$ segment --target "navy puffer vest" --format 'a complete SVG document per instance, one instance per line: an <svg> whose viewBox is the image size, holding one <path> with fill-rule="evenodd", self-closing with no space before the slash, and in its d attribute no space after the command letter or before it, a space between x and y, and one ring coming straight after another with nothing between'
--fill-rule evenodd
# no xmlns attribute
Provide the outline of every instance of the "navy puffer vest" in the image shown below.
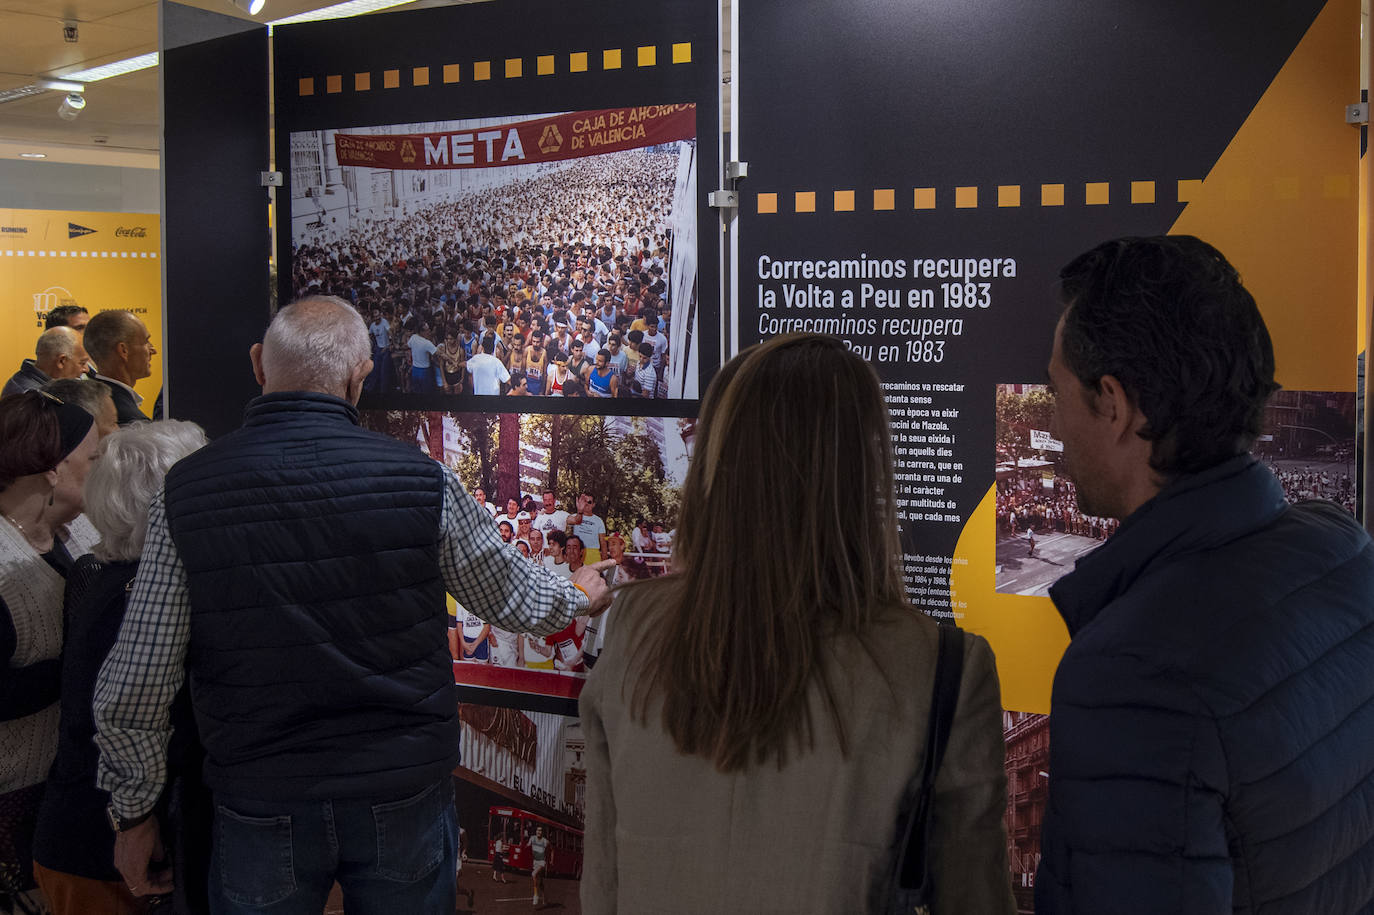
<svg viewBox="0 0 1374 915"><path fill-rule="evenodd" d="M446 639L447 615L438 559L443 482L439 466L413 447L357 427L357 410L339 398L304 391L265 395L250 402L243 427L182 461L166 477L166 505L171 534L188 577L192 611L188 668L196 717L207 752L206 781L215 790L262 799L399 796L433 782L457 764L459 739L456 697Z"/></svg>

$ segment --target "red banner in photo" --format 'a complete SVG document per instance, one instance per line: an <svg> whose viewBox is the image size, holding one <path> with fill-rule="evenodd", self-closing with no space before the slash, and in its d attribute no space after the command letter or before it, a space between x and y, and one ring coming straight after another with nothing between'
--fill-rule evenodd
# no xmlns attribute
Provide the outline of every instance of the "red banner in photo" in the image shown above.
<svg viewBox="0 0 1374 915"><path fill-rule="evenodd" d="M469 686L570 699L577 699L584 682L584 677L549 671L467 662L454 661L453 666L456 683L461 686Z"/></svg>
<svg viewBox="0 0 1374 915"><path fill-rule="evenodd" d="M495 126L426 134L335 134L335 153L339 166L364 166L403 170L482 168L564 160L691 139L696 137L695 108L694 104L637 106L576 112Z"/></svg>

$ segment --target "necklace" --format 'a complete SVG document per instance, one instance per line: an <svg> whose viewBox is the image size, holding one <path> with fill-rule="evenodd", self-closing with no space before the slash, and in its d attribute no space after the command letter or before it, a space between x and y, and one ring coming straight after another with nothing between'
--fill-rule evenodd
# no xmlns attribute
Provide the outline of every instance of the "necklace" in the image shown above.
<svg viewBox="0 0 1374 915"><path fill-rule="evenodd" d="M16 528L24 539L31 547L40 552L47 551L40 548L39 544L35 543L33 537L17 519L7 513L2 516L12 525Z"/></svg>

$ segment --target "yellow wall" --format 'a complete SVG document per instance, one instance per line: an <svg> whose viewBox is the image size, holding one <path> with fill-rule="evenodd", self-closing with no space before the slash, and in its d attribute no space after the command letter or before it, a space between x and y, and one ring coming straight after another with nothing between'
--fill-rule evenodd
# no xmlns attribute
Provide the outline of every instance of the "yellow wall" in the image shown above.
<svg viewBox="0 0 1374 915"><path fill-rule="evenodd" d="M160 237L160 220L156 214L103 213L0 208L0 375L6 378L19 368L21 360L34 356L34 343L42 331L45 312L60 304L79 304L93 314L110 309L129 309L146 323L160 354L153 359L151 377L137 383L136 388L146 399L145 412L150 412L163 378Z"/></svg>

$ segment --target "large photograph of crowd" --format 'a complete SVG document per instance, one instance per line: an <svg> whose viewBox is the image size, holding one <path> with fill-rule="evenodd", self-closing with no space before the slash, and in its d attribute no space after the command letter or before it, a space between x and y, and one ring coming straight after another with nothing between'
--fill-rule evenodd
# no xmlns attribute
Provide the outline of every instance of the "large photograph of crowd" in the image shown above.
<svg viewBox="0 0 1374 915"><path fill-rule="evenodd" d="M695 106L681 105L306 131L291 133L290 295L333 294L353 303L369 324L375 367L365 392L378 395L444 394L693 399L698 398ZM641 112L673 129L590 129L608 118L634 118ZM569 152L578 140L603 140L583 154ZM588 135L573 138L571 124Z"/></svg>
<svg viewBox="0 0 1374 915"><path fill-rule="evenodd" d="M1074 485L1063 470L1063 445L1051 436L1055 394L1044 384L998 384L996 394L996 590L1004 593L1044 595L1057 579L1072 570L1077 559L1096 548L1117 530L1119 521L1082 514L1078 506ZM1329 499L1355 514L1355 393L1279 390L1266 405L1262 433L1251 451L1278 477L1289 503L1311 498Z"/></svg>
<svg viewBox="0 0 1374 915"><path fill-rule="evenodd" d="M454 470L473 498L483 505L503 541L528 561L566 578L585 565L595 565L610 586L663 575L672 570L672 547L681 493L694 436L695 421L687 418L363 410L362 425L401 440L414 442L431 457ZM462 685L574 699L614 623L614 609L592 621L582 616L557 634L542 637L510 632L482 618L482 608L459 606L450 596L450 648L455 661L455 680Z"/></svg>

